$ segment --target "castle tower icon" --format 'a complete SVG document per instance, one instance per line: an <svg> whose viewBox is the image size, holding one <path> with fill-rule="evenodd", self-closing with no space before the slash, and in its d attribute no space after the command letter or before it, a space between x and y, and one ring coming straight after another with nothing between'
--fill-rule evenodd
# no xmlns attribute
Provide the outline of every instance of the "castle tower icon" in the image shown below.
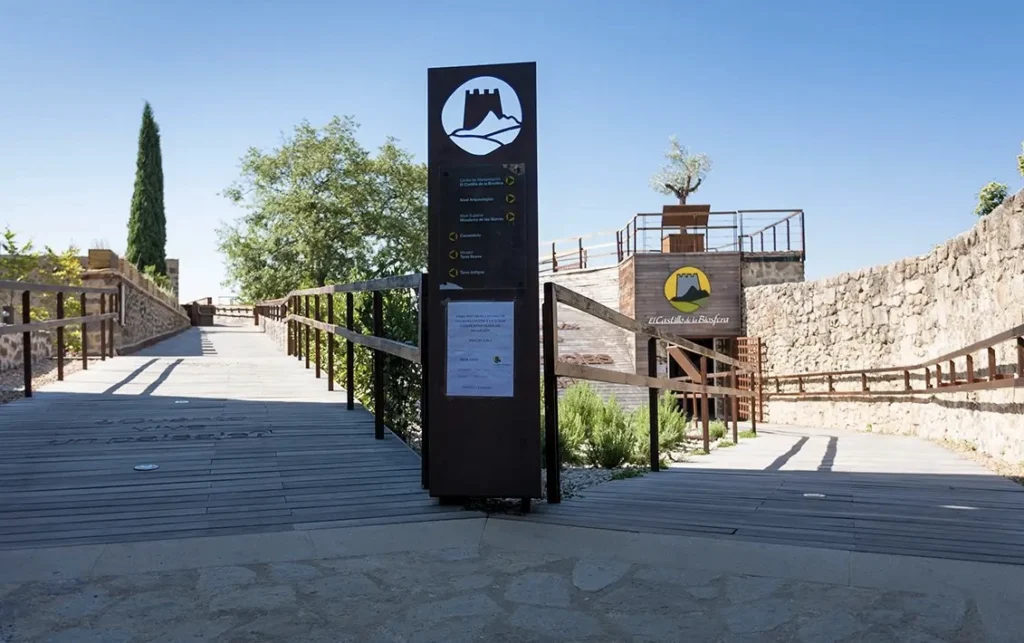
<svg viewBox="0 0 1024 643"><path fill-rule="evenodd" d="M481 89L466 90L463 120L463 129L472 130L479 126L485 119L488 113L493 113L498 117L504 117L499 89L495 88L491 90L485 88L481 94Z"/></svg>

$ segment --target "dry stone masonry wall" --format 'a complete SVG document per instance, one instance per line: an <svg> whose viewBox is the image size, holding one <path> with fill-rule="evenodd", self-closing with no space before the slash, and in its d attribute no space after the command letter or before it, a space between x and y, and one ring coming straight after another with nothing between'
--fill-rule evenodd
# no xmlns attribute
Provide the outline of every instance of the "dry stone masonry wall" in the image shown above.
<svg viewBox="0 0 1024 643"><path fill-rule="evenodd" d="M16 368L22 368L23 362L23 336L20 334L0 336L0 372ZM48 331L39 331L32 334L31 341L33 359L37 360L52 357L54 352L54 342L53 335Z"/></svg>
<svg viewBox="0 0 1024 643"><path fill-rule="evenodd" d="M956 350L1024 323L1024 190L1010 198L970 230L942 244L925 255L817 281L746 288L744 293L747 334L762 337L767 347L767 375L917 364ZM985 453L1011 461L1024 461L1024 388L964 393L949 393L911 399L892 397L886 401L770 399L767 408L770 422L917 434L928 438L967 441ZM1016 361L1015 351L1007 344L997 353L1002 370L1008 370ZM974 357L980 372L986 376L984 355ZM956 361L962 379L965 360ZM914 381L914 387L923 388L923 381Z"/></svg>

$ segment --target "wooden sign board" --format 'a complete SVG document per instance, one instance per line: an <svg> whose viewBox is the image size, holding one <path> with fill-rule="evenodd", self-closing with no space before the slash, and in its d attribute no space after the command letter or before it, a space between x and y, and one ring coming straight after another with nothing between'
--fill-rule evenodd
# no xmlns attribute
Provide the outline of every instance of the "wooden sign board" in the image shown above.
<svg viewBox="0 0 1024 643"><path fill-rule="evenodd" d="M430 330L427 382L428 442L426 449L430 495L441 498L508 497L525 499L540 497L540 373L537 324L539 318L535 63L428 69L428 153L429 185L427 326Z"/></svg>

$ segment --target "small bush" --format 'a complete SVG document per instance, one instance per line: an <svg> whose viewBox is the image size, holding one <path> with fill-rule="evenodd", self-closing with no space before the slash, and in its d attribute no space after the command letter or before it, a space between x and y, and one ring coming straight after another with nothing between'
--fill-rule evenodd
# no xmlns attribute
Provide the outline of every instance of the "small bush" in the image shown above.
<svg viewBox="0 0 1024 643"><path fill-rule="evenodd" d="M724 422L716 420L709 423L709 434L711 440L716 440L724 438L727 432L727 428Z"/></svg>
<svg viewBox="0 0 1024 643"><path fill-rule="evenodd" d="M579 382L569 387L559 403L559 417L575 415L584 428L588 435L598 422L605 405L601 398L587 382Z"/></svg>
<svg viewBox="0 0 1024 643"><path fill-rule="evenodd" d="M616 470L612 475L611 480L617 480L626 479L643 476L647 470L639 467L629 467Z"/></svg>
<svg viewBox="0 0 1024 643"><path fill-rule="evenodd" d="M736 445L737 444L731 441L722 440L722 441L718 443L718 447L721 448L735 447Z"/></svg>
<svg viewBox="0 0 1024 643"><path fill-rule="evenodd" d="M635 457L637 446L636 434L614 396L602 407L602 411L584 449L587 462L594 466L610 469L619 466Z"/></svg>
<svg viewBox="0 0 1024 643"><path fill-rule="evenodd" d="M751 430L745 430L747 431L740 432L739 435L740 438L745 439L757 438L758 434Z"/></svg>

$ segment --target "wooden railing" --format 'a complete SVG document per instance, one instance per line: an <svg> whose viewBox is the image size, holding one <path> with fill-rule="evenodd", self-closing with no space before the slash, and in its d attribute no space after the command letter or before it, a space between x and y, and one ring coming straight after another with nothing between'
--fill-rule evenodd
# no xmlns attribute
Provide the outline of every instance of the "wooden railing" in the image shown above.
<svg viewBox="0 0 1024 643"><path fill-rule="evenodd" d="M558 424L558 377L570 377L575 379L647 387L649 391L649 433L650 467L652 471L659 471L658 396L661 389L700 395L704 449L710 450L708 395L724 396L732 402L733 440L738 441L738 398L750 398L752 407L758 403L755 387L745 389L737 387L737 375L748 373L753 383L757 371L747 363L635 320L617 311L555 283L544 283L544 297L542 317L544 407L548 503L561 502ZM617 371L582 364L559 361L557 306L559 302L629 332L647 337L647 375ZM687 369L690 381L658 377L658 342L670 345L676 359L682 358L693 370ZM708 359L731 367L729 386L709 384L712 377L708 374ZM700 368L693 366L684 352L700 357ZM755 412L751 412L752 429L756 430Z"/></svg>
<svg viewBox="0 0 1024 643"><path fill-rule="evenodd" d="M428 446L427 405L427 329L425 312L427 275L423 272L407 275L293 291L281 299L263 302L255 307L255 315L288 322L287 354L305 361L305 367L309 370L312 356L317 379L321 377L321 333L327 334L326 369L328 390L334 391L335 374L334 357L335 337L343 337L346 343L346 379L347 409L354 410L354 345L363 346L373 351L374 438L383 439L385 435L384 423L386 363L385 356L389 355L421 366L422 378L420 408L421 452L426 455ZM419 345L412 345L387 338L383 313L383 292L403 289L414 290L418 296L418 327ZM372 292L372 335L357 332L354 320L354 294ZM335 294L345 294L345 311L344 324L336 324ZM426 489L428 478L428 458L421 457L422 484ZM322 304L322 299L326 299L326 312Z"/></svg>
<svg viewBox="0 0 1024 643"><path fill-rule="evenodd" d="M121 320L121 288L106 288L41 284L16 281L0 281L0 290L22 292L21 307L21 324L0 325L0 336L21 333L23 338L24 397L32 397L32 379L33 375L31 334L37 331L56 329L56 354L58 382L64 380L65 326L81 325L83 370L88 368L88 323L100 323L100 356L102 360L114 356L114 320ZM56 293L56 319L32 322L31 317L31 295L33 293ZM65 297L66 293L79 294L82 316L65 318ZM89 294L99 295L99 315L87 315L87 298Z"/></svg>
<svg viewBox="0 0 1024 643"><path fill-rule="evenodd" d="M765 379L769 389L765 393L766 397L806 398L835 397L883 397L925 395L1019 387L1024 387L1024 324L955 351L915 365L774 375L768 374ZM1001 372L997 357L997 347L1011 343L1010 351L1016 353L1015 364L1006 364ZM986 356L984 370L978 370L974 357L981 352ZM856 388L839 390L836 385L849 383ZM958 359L962 361L962 367L957 366ZM808 385L813 385L815 390L808 390ZM922 385L914 386L915 381L920 381Z"/></svg>

